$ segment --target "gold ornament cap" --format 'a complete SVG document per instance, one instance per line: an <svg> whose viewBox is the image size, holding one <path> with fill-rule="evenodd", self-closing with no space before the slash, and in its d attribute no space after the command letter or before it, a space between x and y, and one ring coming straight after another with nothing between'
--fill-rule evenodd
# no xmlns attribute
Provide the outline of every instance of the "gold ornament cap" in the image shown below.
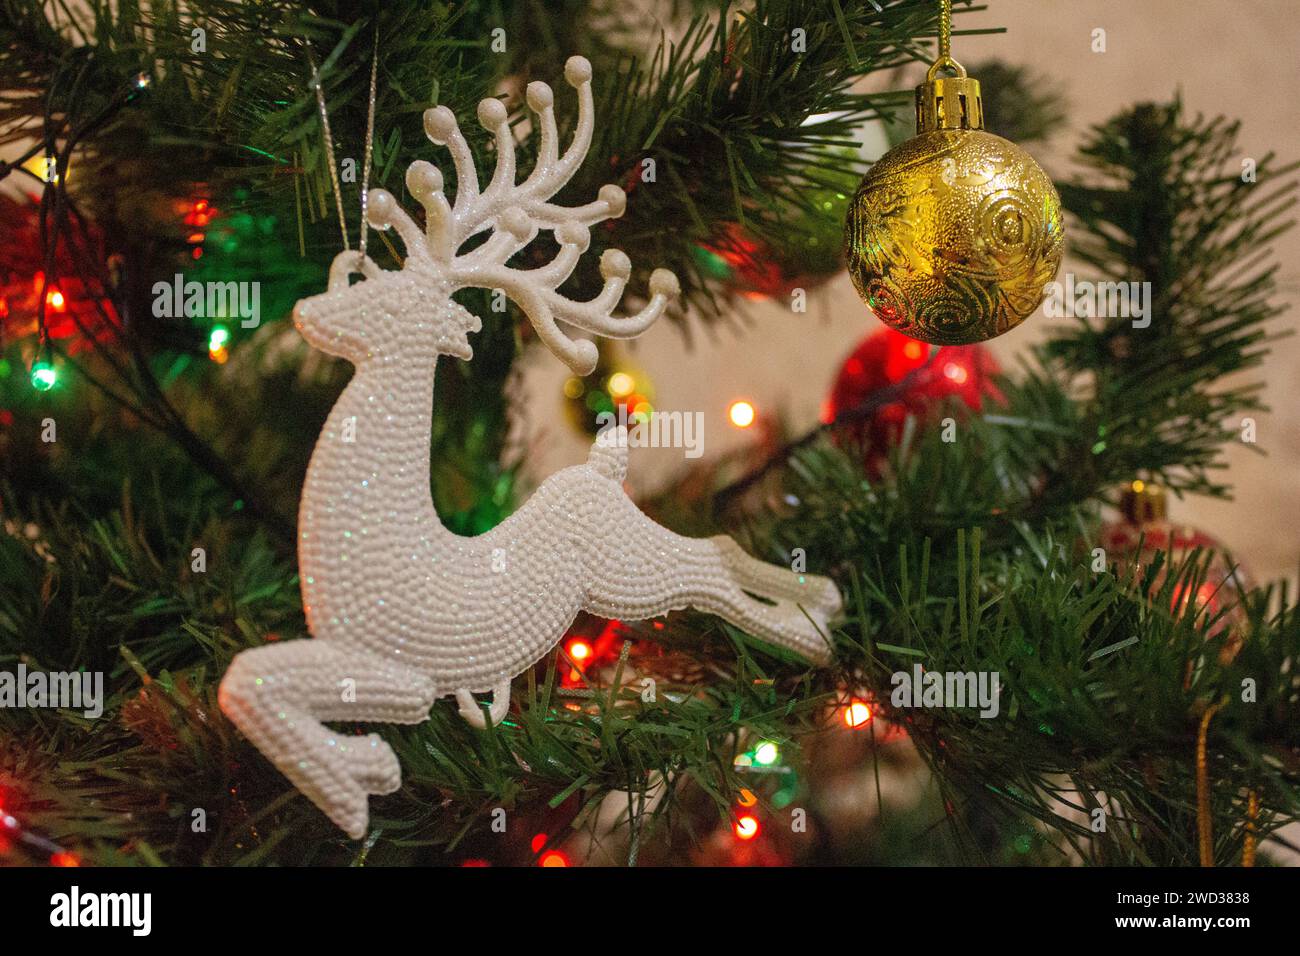
<svg viewBox="0 0 1300 956"><path fill-rule="evenodd" d="M1164 520L1167 516L1167 499L1164 487L1137 479L1127 485L1121 490L1119 508L1126 521L1136 526Z"/></svg>
<svg viewBox="0 0 1300 956"><path fill-rule="evenodd" d="M941 56L928 70L925 82L915 89L916 129L918 135L935 130L983 130L984 120L980 82L968 76L965 69L949 56ZM953 71L954 76L939 76L939 72L945 69Z"/></svg>

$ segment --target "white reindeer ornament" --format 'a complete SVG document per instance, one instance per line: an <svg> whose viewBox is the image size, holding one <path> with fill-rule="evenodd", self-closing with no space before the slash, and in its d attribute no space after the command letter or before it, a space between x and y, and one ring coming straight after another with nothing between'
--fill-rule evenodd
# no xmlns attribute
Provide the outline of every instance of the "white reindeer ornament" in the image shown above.
<svg viewBox="0 0 1300 956"><path fill-rule="evenodd" d="M396 754L375 734L359 737L333 732L322 721L423 722L436 699L454 693L465 720L482 729L487 723L474 693L492 691L489 718L498 723L508 710L510 681L556 646L580 609L606 618L645 619L690 606L721 616L747 632L821 663L828 658L827 624L841 606L834 583L758 562L728 538L684 539L653 523L625 496L626 432L602 433L586 462L548 478L520 510L485 535L465 538L446 530L434 509L429 486L430 400L438 355L472 359L468 338L482 323L450 298L463 286L504 290L527 314L543 342L577 374L589 373L597 358L592 342L567 338L557 320L601 336L635 337L659 317L679 285L667 270L652 273L648 306L634 317L612 317L632 268L626 254L610 249L599 261L605 287L591 302L572 302L556 292L590 244L588 225L621 215L627 202L621 189L607 184L592 204L564 209L547 201L572 177L589 148L594 124L589 62L574 56L564 70L580 101L574 142L560 156L551 88L530 83L526 98L541 126L540 155L532 174L516 184L514 143L504 104L492 98L480 102L477 116L496 141L496 167L491 183L480 192L471 151L447 107L427 110L423 122L431 142L449 147L459 183L451 206L438 168L421 160L410 165L405 183L427 213L423 232L387 191L369 193L369 221L378 229L394 228L407 249L402 269L388 272L354 252L341 253L331 266L328 291L297 303L294 323L312 345L357 367L325 424L306 473L299 514L299 569L306 620L314 639L251 648L235 657L219 688L221 709L296 786L353 839L367 831L369 794L389 794L401 785ZM561 249L548 265L523 271L505 264L543 229L552 229ZM470 252L458 254L465 241L488 229L492 234Z"/></svg>

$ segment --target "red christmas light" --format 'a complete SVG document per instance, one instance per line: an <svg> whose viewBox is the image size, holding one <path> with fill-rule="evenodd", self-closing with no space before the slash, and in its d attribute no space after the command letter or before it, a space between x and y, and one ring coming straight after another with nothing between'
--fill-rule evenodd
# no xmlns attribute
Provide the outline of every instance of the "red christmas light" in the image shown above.
<svg viewBox="0 0 1300 956"><path fill-rule="evenodd" d="M857 408L883 390L907 381L907 387L894 399L865 417L843 423L836 428L836 440L861 447L870 471L877 473L891 447L900 439L905 419L910 415L923 419L940 401L955 395L969 408L979 412L985 399L1001 402L1001 396L992 380L998 370L995 362L983 346L944 346L931 359L928 346L888 328L876 331L863 340L843 364L822 412L827 423Z"/></svg>
<svg viewBox="0 0 1300 956"><path fill-rule="evenodd" d="M756 817L747 814L738 818L735 822L733 829L737 838L743 841L751 840L758 836L761 829L760 824Z"/></svg>
<svg viewBox="0 0 1300 956"><path fill-rule="evenodd" d="M623 642L621 638L622 624L619 620L608 620L594 638L587 634L576 634L567 639L564 646L567 654L576 667L567 667L562 660L561 685L567 687L583 685L583 674L595 666L607 664L617 659Z"/></svg>
<svg viewBox="0 0 1300 956"><path fill-rule="evenodd" d="M200 198L193 201L183 219L185 225L193 227L204 227L209 224L217 213L216 209L212 207L207 199Z"/></svg>
<svg viewBox="0 0 1300 956"><path fill-rule="evenodd" d="M846 706L843 713L845 724L850 728L855 729L866 725L873 718L869 705L864 701L855 699Z"/></svg>
<svg viewBox="0 0 1300 956"><path fill-rule="evenodd" d="M81 261L69 250L67 236L61 237L54 251L52 273L46 276L46 261L39 223L39 205L34 199L22 200L0 195L0 228L8 240L0 250L0 336L19 338L38 335L43 317L45 337L61 342L63 351L75 354L91 346L91 339L106 339L118 320L114 307L97 279L82 278ZM93 251L102 247L102 239L89 223L88 245Z"/></svg>
<svg viewBox="0 0 1300 956"><path fill-rule="evenodd" d="M206 237L204 230L218 214L217 209L211 205L209 200L205 198L197 198L191 202L183 218L183 224L192 228L185 241L191 245L191 256L195 261L202 257L203 253L202 245Z"/></svg>

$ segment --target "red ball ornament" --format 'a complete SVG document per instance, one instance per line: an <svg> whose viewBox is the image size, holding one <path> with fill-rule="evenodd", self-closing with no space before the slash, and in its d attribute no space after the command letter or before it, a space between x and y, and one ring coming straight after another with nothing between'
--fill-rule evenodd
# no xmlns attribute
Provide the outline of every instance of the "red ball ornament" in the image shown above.
<svg viewBox="0 0 1300 956"><path fill-rule="evenodd" d="M1194 583L1180 581L1171 589L1170 610L1176 615L1194 614L1215 621L1207 636L1219 644L1221 662L1228 663L1237 655L1244 638L1246 615L1242 602L1243 592L1251 587L1251 575L1242 565L1232 563L1223 555L1221 543L1212 536L1192 526L1176 524L1168 520L1166 494L1160 486L1141 480L1135 480L1123 488L1120 497L1120 519L1103 525L1098 540L1108 560L1115 563L1120 574L1126 574L1134 561L1145 568L1154 562L1159 551L1165 554L1165 564L1157 577L1147 582L1148 592L1153 594L1161 589L1172 565L1180 564L1196 551L1213 552L1202 579Z"/></svg>
<svg viewBox="0 0 1300 956"><path fill-rule="evenodd" d="M1001 402L1002 397L992 380L999 369L989 352L981 345L945 346L932 351L931 347L886 327L869 335L843 363L826 404L823 420L829 424L842 418L835 428L836 441L861 448L870 472L878 472L890 448L898 442L907 416L926 418L937 403L955 395L970 409L979 412L985 399ZM877 408L863 406L886 395L887 388L897 391Z"/></svg>

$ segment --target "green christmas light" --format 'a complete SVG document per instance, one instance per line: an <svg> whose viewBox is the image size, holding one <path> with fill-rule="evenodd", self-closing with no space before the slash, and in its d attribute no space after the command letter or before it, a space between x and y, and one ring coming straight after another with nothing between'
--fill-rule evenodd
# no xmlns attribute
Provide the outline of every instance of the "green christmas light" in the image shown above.
<svg viewBox="0 0 1300 956"><path fill-rule="evenodd" d="M216 325L210 330L209 343L208 347L210 352L216 352L225 346L229 340L230 336L229 329L223 325Z"/></svg>
<svg viewBox="0 0 1300 956"><path fill-rule="evenodd" d="M31 385L39 391L46 392L52 389L57 382L57 372L51 364L45 361L38 361L33 365L31 373Z"/></svg>
<svg viewBox="0 0 1300 956"><path fill-rule="evenodd" d="M780 754L779 748L777 744L771 741L762 741L755 749L753 757L754 762L762 766L770 766L776 763L779 758Z"/></svg>

